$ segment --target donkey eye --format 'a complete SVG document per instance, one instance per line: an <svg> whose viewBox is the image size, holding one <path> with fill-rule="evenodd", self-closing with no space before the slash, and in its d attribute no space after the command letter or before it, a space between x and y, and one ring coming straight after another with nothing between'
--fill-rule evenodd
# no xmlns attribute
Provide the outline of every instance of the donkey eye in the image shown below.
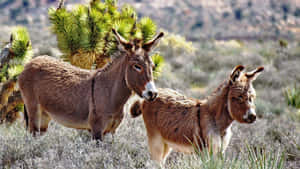
<svg viewBox="0 0 300 169"><path fill-rule="evenodd" d="M139 72L142 70L141 66L135 64L133 67L135 67L133 68Z"/></svg>
<svg viewBox="0 0 300 169"><path fill-rule="evenodd" d="M243 101L243 97L241 96L239 96L238 99L241 103Z"/></svg>
<svg viewBox="0 0 300 169"><path fill-rule="evenodd" d="M154 63L152 66L152 67L153 72L156 68L156 65Z"/></svg>
<svg viewBox="0 0 300 169"><path fill-rule="evenodd" d="M253 101L252 97L249 97L248 101L249 99L249 102L251 102Z"/></svg>
<svg viewBox="0 0 300 169"><path fill-rule="evenodd" d="M153 70L155 69L156 65L155 64L151 62L151 64L150 64Z"/></svg>

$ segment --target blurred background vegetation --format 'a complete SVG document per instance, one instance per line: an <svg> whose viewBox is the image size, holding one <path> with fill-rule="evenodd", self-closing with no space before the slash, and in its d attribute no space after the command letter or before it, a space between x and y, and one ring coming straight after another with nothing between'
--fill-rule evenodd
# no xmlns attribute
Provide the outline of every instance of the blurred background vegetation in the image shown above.
<svg viewBox="0 0 300 169"><path fill-rule="evenodd" d="M125 4L129 4L134 7L138 18L149 17L157 24L157 31L162 30L167 34L153 53L153 60L164 60L159 76L156 80L157 87L167 87L175 89L190 97L203 98L214 90L222 81L226 79L234 66L240 63L250 68L263 65L265 69L261 76L253 83L257 92L256 109L259 119L253 124L249 125L233 124L233 137L224 157L215 158L205 154L191 156L173 152L167 162L166 168L218 168L223 165L229 168L300 168L300 54L300 4L298 0L213 0L209 1L175 0L162 1L158 0L119 0L117 5L121 8ZM127 116L116 133L114 143L109 136L98 148L90 138L88 133L66 128L52 122L48 133L38 138L32 138L25 130L21 122L0 126L0 167L5 168L116 168L152 168L155 164L151 162L148 150L145 129L141 118L133 120ZM58 48L55 34L51 33L48 11L49 7L56 7L58 2L51 0L0 0L0 40L5 46L14 25L24 26L28 29L32 43L32 49L35 56L46 54L55 57L60 57L64 54ZM67 10L71 10L77 3L86 4L86 0L67 0L65 5ZM164 58L156 58L157 53Z"/></svg>

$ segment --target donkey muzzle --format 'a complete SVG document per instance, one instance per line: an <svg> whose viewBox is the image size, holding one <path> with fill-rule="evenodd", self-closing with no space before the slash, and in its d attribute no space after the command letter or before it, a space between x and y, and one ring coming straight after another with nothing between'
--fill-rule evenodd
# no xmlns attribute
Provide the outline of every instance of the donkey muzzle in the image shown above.
<svg viewBox="0 0 300 169"><path fill-rule="evenodd" d="M254 110L251 109L247 111L249 112L245 113L247 114L243 116L243 117L245 121L245 122L249 123L253 123L256 119L256 114Z"/></svg>
<svg viewBox="0 0 300 169"><path fill-rule="evenodd" d="M153 101L157 96L158 93L156 88L152 80L151 82L149 82L145 85L145 89L142 93L143 98L144 98L149 101Z"/></svg>

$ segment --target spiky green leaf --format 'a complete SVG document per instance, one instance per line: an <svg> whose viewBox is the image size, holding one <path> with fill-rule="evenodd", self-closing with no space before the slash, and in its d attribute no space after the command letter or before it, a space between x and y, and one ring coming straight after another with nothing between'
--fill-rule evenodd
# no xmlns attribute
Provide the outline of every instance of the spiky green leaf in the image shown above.
<svg viewBox="0 0 300 169"><path fill-rule="evenodd" d="M164 65L165 62L163 57L162 56L158 54L154 54L152 57L152 60L154 64L154 68L153 72L154 78L155 78L159 77L162 71L162 69Z"/></svg>
<svg viewBox="0 0 300 169"><path fill-rule="evenodd" d="M156 25L149 17L145 17L141 19L139 23L139 26L141 30L143 38L143 41L146 42L152 39L156 33L157 26Z"/></svg>

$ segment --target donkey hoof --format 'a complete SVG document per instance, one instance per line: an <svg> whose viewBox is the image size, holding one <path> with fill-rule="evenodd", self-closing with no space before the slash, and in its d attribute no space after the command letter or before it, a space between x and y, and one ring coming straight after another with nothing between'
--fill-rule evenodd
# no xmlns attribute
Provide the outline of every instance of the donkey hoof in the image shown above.
<svg viewBox="0 0 300 169"><path fill-rule="evenodd" d="M98 132L95 134L93 134L93 140L94 138L97 142L98 141L102 142L103 140L103 136L102 132Z"/></svg>

